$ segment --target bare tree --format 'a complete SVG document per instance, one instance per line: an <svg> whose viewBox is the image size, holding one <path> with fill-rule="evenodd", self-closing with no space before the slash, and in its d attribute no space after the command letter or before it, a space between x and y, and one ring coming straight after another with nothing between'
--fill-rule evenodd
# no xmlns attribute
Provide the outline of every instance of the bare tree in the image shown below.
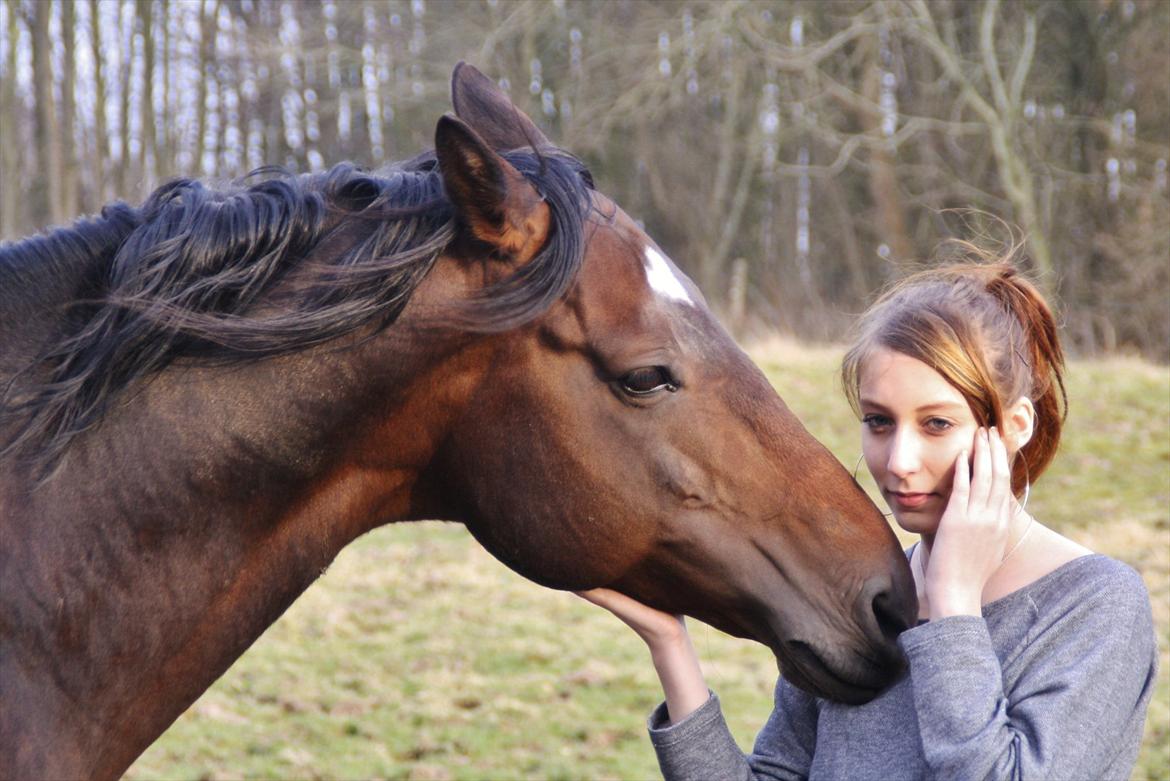
<svg viewBox="0 0 1170 781"><path fill-rule="evenodd" d="M888 27L858 41L858 48L863 55L861 94L866 101L853 101L850 105L857 113L858 120L870 136L879 140L868 147L868 183L871 200L875 208L877 227L890 258L899 263L913 260L917 251L908 234L902 193L898 179L897 148L892 138L896 132L897 112L894 102L897 77L893 69Z"/></svg>
<svg viewBox="0 0 1170 781"><path fill-rule="evenodd" d="M208 101L209 87L216 83L213 62L216 28L216 18L218 14L218 0L199 0L197 10L200 31L197 67L199 75L195 105L195 126L193 156L193 167L196 172L200 171L208 148L207 138L208 132Z"/></svg>
<svg viewBox="0 0 1170 781"><path fill-rule="evenodd" d="M17 42L19 35L19 0L5 0L6 21L5 32L7 48L0 81L0 182L5 183L0 189L0 239L16 237L20 220L22 216L20 192L14 183L22 181L18 138L20 120L23 114L17 102L16 82L17 56Z"/></svg>
<svg viewBox="0 0 1170 781"><path fill-rule="evenodd" d="M160 6L159 23L158 27L162 34L161 52L162 58L159 82L163 91L159 101L165 116L170 116L172 109L172 80L174 76L173 65L171 28L173 7L170 0L159 0ZM174 172L175 160L175 139L179 130L173 123L164 122L156 149L155 172L157 176L169 176Z"/></svg>
<svg viewBox="0 0 1170 781"><path fill-rule="evenodd" d="M922 44L944 70L949 79L957 85L966 104L977 113L984 124L993 150L1001 184L1028 236L1032 256L1044 284L1051 284L1053 268L1046 228L1041 221L1029 165L1018 143L1018 121L1022 114L1023 92L1035 51L1037 22L1035 12L1024 12L1021 41L1007 75L1000 63L996 30L1001 11L999 0L988 0L981 6L978 36L978 76L986 85L982 91L960 59L960 47L952 30L949 35L940 31L930 7L924 0L913 0L913 14L902 28L903 33Z"/></svg>
<svg viewBox="0 0 1170 781"><path fill-rule="evenodd" d="M61 223L69 216L65 210L63 191L63 159L60 123L53 94L53 73L50 62L52 47L50 36L50 19L54 5L49 2L31 4L26 10L31 15L33 70L33 81L35 100L35 134L38 162L43 169L43 176L36 177L32 192L34 210L47 215L53 223Z"/></svg>
<svg viewBox="0 0 1170 781"><path fill-rule="evenodd" d="M94 118L94 134L92 152L92 172L96 185L96 196L99 202L103 202L110 197L108 176L109 144L109 132L107 120L108 81L109 67L107 60L103 55L101 9L100 0L90 0L89 10L90 16L90 34L91 54L94 64L94 93L95 97Z"/></svg>
<svg viewBox="0 0 1170 781"><path fill-rule="evenodd" d="M131 99L133 71L134 48L137 7L132 4L124 4L119 0L118 25L118 37L121 53L118 74L119 98L118 102L119 152L117 159L117 185L119 194L125 197L131 196L131 184L134 180L130 150L132 137L131 130ZM131 15L129 20L122 19L128 11ZM134 187L135 193L140 188Z"/></svg>
<svg viewBox="0 0 1170 781"><path fill-rule="evenodd" d="M136 14L138 28L141 32L143 65L141 111L142 138L139 153L138 167L148 188L158 175L158 148L155 121L154 92L155 69L154 0L136 0Z"/></svg>
<svg viewBox="0 0 1170 781"><path fill-rule="evenodd" d="M78 135L75 85L76 81L76 19L74 2L62 2L61 7L61 32L63 56L63 64L61 76L61 132L63 168L62 172L61 219L67 219L77 213L79 206L80 163L77 146Z"/></svg>

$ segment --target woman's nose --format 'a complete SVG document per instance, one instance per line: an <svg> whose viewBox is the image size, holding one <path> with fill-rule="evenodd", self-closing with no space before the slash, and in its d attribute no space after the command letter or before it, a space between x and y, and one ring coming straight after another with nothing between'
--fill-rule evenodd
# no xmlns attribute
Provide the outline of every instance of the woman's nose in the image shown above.
<svg viewBox="0 0 1170 781"><path fill-rule="evenodd" d="M921 461L920 444L914 436L898 431L892 439L887 468L890 473L898 477L902 477L912 474L918 470Z"/></svg>

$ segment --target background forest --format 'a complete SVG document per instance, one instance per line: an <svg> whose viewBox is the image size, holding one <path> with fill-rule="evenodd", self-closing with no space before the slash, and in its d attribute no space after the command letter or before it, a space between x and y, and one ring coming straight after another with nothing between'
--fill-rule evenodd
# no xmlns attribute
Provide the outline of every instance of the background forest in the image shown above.
<svg viewBox="0 0 1170 781"><path fill-rule="evenodd" d="M599 185L646 225L740 334L758 323L805 339L834 340L878 288L930 256L945 236L1007 240L992 214L1025 233L1032 271L1062 305L1068 342L1082 354L1123 349L1170 361L1170 3L1157 0L974 2L947 0L657 2L620 0L0 0L0 238L13 239L95 210L116 197L135 203L170 176L234 179L266 163L314 172L346 159L374 168L429 148L436 118L449 107L448 80L453 64L463 58L500 81L551 137L590 163Z"/></svg>

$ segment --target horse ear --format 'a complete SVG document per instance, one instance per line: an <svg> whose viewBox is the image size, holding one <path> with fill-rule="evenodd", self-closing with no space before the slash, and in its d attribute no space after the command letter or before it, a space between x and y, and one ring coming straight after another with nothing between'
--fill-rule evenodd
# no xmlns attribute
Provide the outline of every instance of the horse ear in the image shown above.
<svg viewBox="0 0 1170 781"><path fill-rule="evenodd" d="M516 107L509 98L494 82L473 66L461 61L454 68L451 87L453 105L457 116L477 131L492 149L503 151L525 147L541 148L553 146L530 118Z"/></svg>
<svg viewBox="0 0 1170 781"><path fill-rule="evenodd" d="M484 139L460 119L445 114L438 122L435 141L436 155L445 190L457 212L460 228L472 237L488 244L497 252L522 263L530 259L543 245L548 233L550 218L548 206L532 184L514 167L488 146Z"/></svg>

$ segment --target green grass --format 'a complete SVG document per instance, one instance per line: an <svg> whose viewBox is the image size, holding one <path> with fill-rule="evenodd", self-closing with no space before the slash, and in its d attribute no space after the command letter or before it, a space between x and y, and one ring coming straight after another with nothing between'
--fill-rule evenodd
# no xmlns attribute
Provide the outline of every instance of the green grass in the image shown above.
<svg viewBox="0 0 1170 781"><path fill-rule="evenodd" d="M130 779L326 778L453 779L640 779L657 777L657 767L644 728L644 719L661 694L642 643L614 618L570 595L545 590L519 578L489 556L458 525L425 523L386 528L368 535L343 552L325 576L129 770ZM1095 549L1129 562L1143 574L1153 599L1162 659L1145 742L1134 778L1170 781L1170 463L1170 370L1127 359L1073 363L1070 373L1071 412L1063 452L1033 494L1030 507L1041 520ZM837 353L778 342L759 345L752 353L808 428L852 468L858 454L857 426L836 386ZM746 748L769 713L776 666L767 650L696 624L692 630L711 685L719 692L734 735Z"/></svg>

